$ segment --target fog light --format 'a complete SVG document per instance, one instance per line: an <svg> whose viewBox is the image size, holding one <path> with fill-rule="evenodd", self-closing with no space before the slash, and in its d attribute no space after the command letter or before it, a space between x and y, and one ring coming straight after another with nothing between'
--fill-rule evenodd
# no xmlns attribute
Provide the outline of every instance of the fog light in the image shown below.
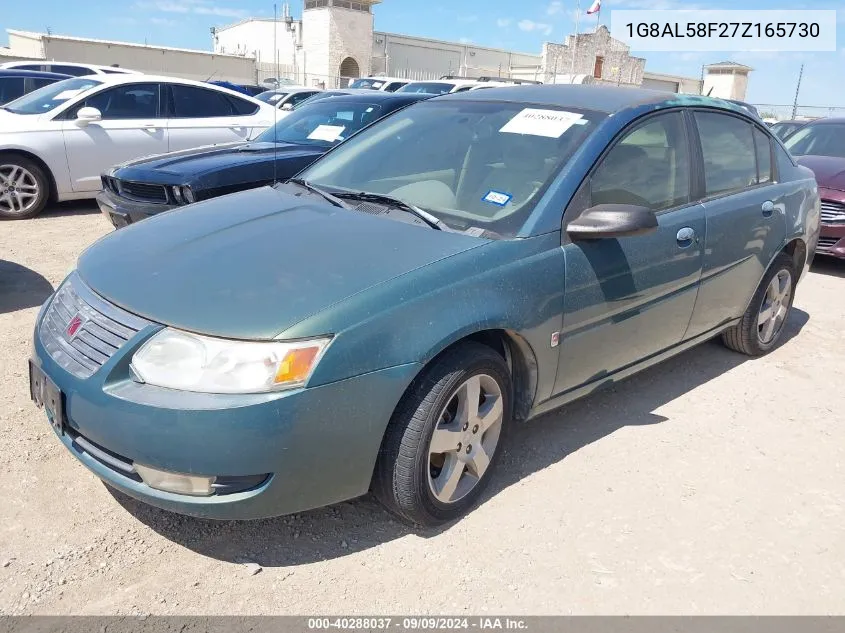
<svg viewBox="0 0 845 633"><path fill-rule="evenodd" d="M210 496L213 492L212 485L216 478L183 474L159 470L136 463L133 466L143 482L152 488L173 493L197 496Z"/></svg>

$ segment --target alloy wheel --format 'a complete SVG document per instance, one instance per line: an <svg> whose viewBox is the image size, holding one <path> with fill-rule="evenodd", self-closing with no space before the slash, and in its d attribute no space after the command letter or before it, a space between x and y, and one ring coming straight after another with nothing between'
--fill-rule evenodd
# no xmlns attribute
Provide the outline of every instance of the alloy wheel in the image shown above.
<svg viewBox="0 0 845 633"><path fill-rule="evenodd" d="M772 279L767 288L758 316L758 336L761 343L768 344L772 342L780 332L783 326L790 307L790 302L792 290L792 277L789 271L782 268Z"/></svg>
<svg viewBox="0 0 845 633"><path fill-rule="evenodd" d="M456 389L438 418L429 447L429 464L428 481L431 492L439 502L447 504L454 503L465 497L476 487L488 468L498 445L504 413L501 388L495 379L485 374L479 374L470 377Z"/></svg>
<svg viewBox="0 0 845 633"><path fill-rule="evenodd" d="M39 187L36 177L28 170L20 165L4 164L0 166L0 211L12 215L24 214L35 206L39 197Z"/></svg>

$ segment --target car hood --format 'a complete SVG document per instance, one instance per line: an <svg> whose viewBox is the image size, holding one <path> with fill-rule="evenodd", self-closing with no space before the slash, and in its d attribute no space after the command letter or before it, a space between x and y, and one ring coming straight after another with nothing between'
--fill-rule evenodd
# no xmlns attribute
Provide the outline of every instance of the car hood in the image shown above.
<svg viewBox="0 0 845 633"><path fill-rule="evenodd" d="M819 186L825 188L845 191L845 158L822 156L807 155L796 157L797 162L801 165L807 167L813 171Z"/></svg>
<svg viewBox="0 0 845 633"><path fill-rule="evenodd" d="M225 171L248 176L255 180L272 179L274 162L282 165L288 162L300 163L317 158L327 151L325 147L279 143L240 142L197 148L148 157L127 163L113 169L111 175L124 180L170 185L184 185L191 184L213 187L221 184L215 176ZM278 176L289 177L287 170L283 169Z"/></svg>
<svg viewBox="0 0 845 633"><path fill-rule="evenodd" d="M270 339L306 318L371 287L460 252L488 243L486 239L431 229L329 205L313 195L289 195L267 186L170 211L107 235L84 252L77 263L80 276L97 293L122 308L156 322L199 333L242 339Z"/></svg>

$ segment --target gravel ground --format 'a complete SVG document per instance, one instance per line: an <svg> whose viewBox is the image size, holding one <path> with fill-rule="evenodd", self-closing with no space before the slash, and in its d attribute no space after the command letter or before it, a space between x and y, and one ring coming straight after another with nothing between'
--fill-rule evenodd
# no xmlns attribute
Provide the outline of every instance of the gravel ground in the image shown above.
<svg viewBox="0 0 845 633"><path fill-rule="evenodd" d="M299 515L249 523L218 523L187 518L150 508L110 491L59 445L42 413L29 402L26 364L37 307L73 266L79 251L111 229L90 203L66 205L36 220L0 223L0 602L0 614L308 614L326 612L357 614L445 613L456 614L845 614L845 382L843 334L845 263L820 262L799 288L786 343L766 358L750 361L711 342L590 398L515 429L504 461L482 504L465 519L443 530L417 533L392 520L373 501L365 499Z"/></svg>

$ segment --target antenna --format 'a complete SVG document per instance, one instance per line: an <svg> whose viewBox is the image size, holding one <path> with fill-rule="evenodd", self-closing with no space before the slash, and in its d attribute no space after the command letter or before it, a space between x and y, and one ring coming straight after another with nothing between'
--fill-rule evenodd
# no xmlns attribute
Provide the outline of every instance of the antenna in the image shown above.
<svg viewBox="0 0 845 633"><path fill-rule="evenodd" d="M272 104L274 109L273 126L273 141L274 145L273 154L273 184L277 184L277 160L278 144L276 127L278 119L278 101ZM277 6L274 2L273 8L274 14L274 39L273 43L274 49L274 57L276 64L276 71L277 87L278 89L279 71L279 53L277 43L278 26L279 26L277 11Z"/></svg>

